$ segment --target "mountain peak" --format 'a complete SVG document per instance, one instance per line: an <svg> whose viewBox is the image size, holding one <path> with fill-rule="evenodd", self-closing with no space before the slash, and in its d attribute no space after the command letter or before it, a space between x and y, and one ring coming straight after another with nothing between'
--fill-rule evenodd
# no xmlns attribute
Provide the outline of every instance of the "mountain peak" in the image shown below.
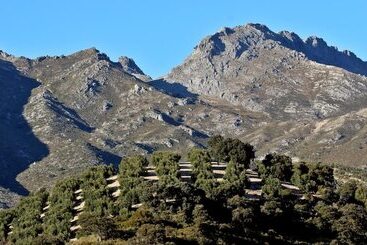
<svg viewBox="0 0 367 245"><path fill-rule="evenodd" d="M245 28L249 29L250 28L255 29L262 32L271 32L271 30L265 25L258 23L249 23L245 25Z"/></svg>
<svg viewBox="0 0 367 245"><path fill-rule="evenodd" d="M118 61L124 71L130 74L143 81L148 81L152 80L151 77L146 75L135 62L133 59L126 56L121 56Z"/></svg>
<svg viewBox="0 0 367 245"><path fill-rule="evenodd" d="M335 47L329 46L325 40L316 36L312 36L303 41L296 33L288 31L283 31L276 33L270 30L266 25L255 23L251 23L246 25L232 28L225 27L218 32L205 38L195 49L196 56L200 55L212 59L216 57L221 57L225 63L229 59L241 57L242 54L249 55L249 52L255 55L256 50L259 50L260 46L283 47L297 52L308 59L316 62L322 64L335 66L357 74L367 76L367 63L358 58L355 54L349 51L340 51Z"/></svg>
<svg viewBox="0 0 367 245"><path fill-rule="evenodd" d="M98 60L105 60L111 62L110 58L104 53L99 51L97 48L93 47L86 49L77 52L71 55L72 56L92 57L96 58Z"/></svg>
<svg viewBox="0 0 367 245"><path fill-rule="evenodd" d="M285 31L278 32L280 33L278 34L285 38L293 42L303 42L303 41L296 33L288 31L285 30Z"/></svg>
<svg viewBox="0 0 367 245"><path fill-rule="evenodd" d="M142 70L138 67L133 59L126 56L121 56L118 60L124 70L129 73L134 73L138 74L145 75Z"/></svg>
<svg viewBox="0 0 367 245"><path fill-rule="evenodd" d="M321 85L330 80L341 81L338 77L344 76L347 82L351 82L354 75L346 71L358 74L367 75L367 63L357 58L347 51L341 52L334 47L330 46L321 38L313 36L304 41L295 33L287 31L276 33L272 31L264 25L258 24L250 24L243 26L239 26L232 29L228 28L205 38L183 64L175 68L166 76L166 80L175 83L181 83L188 87L192 92L226 100L235 105L240 105L251 111L263 112L280 115L288 111L301 112L300 108L293 110L294 105L307 104L303 109L305 117L326 117L334 113L340 113L339 108L347 105L342 103L330 106L328 101L322 101L331 108L327 108L312 97L307 97L314 91L309 91L309 85L315 83L316 78ZM343 101L347 98L351 97L340 82L331 89L325 92L332 94L329 99ZM293 96L295 90L302 91L293 104L289 104L289 96ZM293 94L286 92L293 86ZM275 112L275 108L282 108L280 112ZM338 89L344 92L339 94ZM315 90L319 89L315 84ZM361 92L361 88L355 89ZM362 77L357 78L364 81Z"/></svg>
<svg viewBox="0 0 367 245"><path fill-rule="evenodd" d="M3 58L8 57L11 56L7 53L1 50L0 51L0 57L5 57Z"/></svg>
<svg viewBox="0 0 367 245"><path fill-rule="evenodd" d="M311 36L306 39L305 43L314 47L326 47L328 46L326 42L321 38L316 36Z"/></svg>

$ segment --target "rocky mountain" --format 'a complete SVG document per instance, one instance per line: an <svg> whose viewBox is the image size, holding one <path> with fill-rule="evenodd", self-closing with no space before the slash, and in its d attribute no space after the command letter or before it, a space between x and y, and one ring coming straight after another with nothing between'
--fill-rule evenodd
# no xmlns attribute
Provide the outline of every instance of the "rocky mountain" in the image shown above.
<svg viewBox="0 0 367 245"><path fill-rule="evenodd" d="M225 28L221 31L204 39L182 65L174 68L166 78L169 81L175 81L183 84L196 93L212 96L226 100L236 105L240 105L245 109L265 113L273 117L294 118L324 118L329 116L338 115L357 109L365 105L364 96L367 90L365 77L359 76L346 70L367 74L367 63L362 61L347 51L340 52L335 48L329 47L321 38L311 37L304 42L295 34L287 32L274 33L264 26L257 24L251 24L244 26L240 26L233 29Z"/></svg>
<svg viewBox="0 0 367 245"><path fill-rule="evenodd" d="M30 190L49 186L60 178L78 173L91 165L106 163L118 164L125 155L139 153L149 153L157 149L171 148L184 149L188 146L202 146L205 142L206 135L186 124L185 117L189 114L194 102L199 104L194 97L178 98L169 95L144 82L148 78L131 59L123 57L117 62L113 62L104 54L93 48L67 56L41 57L34 60L22 57L15 57L2 52L0 62L0 99L0 130L2 137L0 151L0 186L9 190L0 192L5 197L3 207L10 204L19 197L15 194L25 194Z"/></svg>
<svg viewBox="0 0 367 245"><path fill-rule="evenodd" d="M227 107L236 105L242 113L247 112L256 123L251 124L243 123L244 127L250 127L242 136L245 140L255 143L260 154L269 151L282 151L298 157L315 161L338 162L356 165L366 165L365 153L367 140L366 136L367 86L367 64L348 51L339 52L336 48L328 46L321 38L311 37L304 41L295 34L285 31L274 33L265 26L257 23L233 28L225 28L213 35L207 37L197 45L191 55L180 65L172 70L165 78L167 82L183 84L190 91L222 104L228 103Z"/></svg>
<svg viewBox="0 0 367 245"><path fill-rule="evenodd" d="M107 56L94 48L81 51L67 56L41 57L34 59L13 56L0 51L0 194L1 206L10 206L30 190L51 186L58 179L81 172L87 166L104 163L117 164L124 156L135 153L150 153L155 150L170 149L184 152L191 146L205 147L208 135L219 134L239 138L255 145L259 157L270 151L286 153L302 160L332 162L361 167L367 165L367 90L367 64L348 51L340 52L335 48L329 47L322 39L313 37L303 41L295 34L287 32L274 33L262 25L250 24L245 26L226 28L204 39L187 59L162 79L152 80L129 57L122 57L116 62L111 61Z"/></svg>

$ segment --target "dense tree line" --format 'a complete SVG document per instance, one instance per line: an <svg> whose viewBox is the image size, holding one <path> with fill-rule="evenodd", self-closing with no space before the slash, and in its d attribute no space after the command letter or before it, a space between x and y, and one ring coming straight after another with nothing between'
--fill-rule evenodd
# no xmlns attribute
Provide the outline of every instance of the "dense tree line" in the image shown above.
<svg viewBox="0 0 367 245"><path fill-rule="evenodd" d="M114 174L114 170L112 166L101 165L93 167L84 173L81 177L81 182L80 187L83 191L82 194L85 205L83 211L91 214L98 217L102 217L114 214L113 200L111 195L111 191L107 187L107 181L106 179Z"/></svg>
<svg viewBox="0 0 367 245"><path fill-rule="evenodd" d="M121 163L119 167L119 178L121 194L120 195L118 201L120 209L119 212L121 214L125 213L129 210L131 210L132 205L141 203L143 200L143 195L146 184L143 179L144 174L145 175L146 171L145 167L147 167L149 162L145 157L141 156L126 157Z"/></svg>
<svg viewBox="0 0 367 245"><path fill-rule="evenodd" d="M47 200L48 194L44 189L32 194L26 199L21 200L17 208L12 211L13 218L11 224L13 227L12 232L9 238L10 242L14 242L19 239L26 242L29 242L43 232L42 221L40 217L43 207Z"/></svg>
<svg viewBox="0 0 367 245"><path fill-rule="evenodd" d="M80 188L81 179L75 178L69 178L64 180L57 182L50 194L49 199L49 209L45 212L44 223L44 231L43 235L46 240L51 239L55 239L61 241L68 240L70 237L70 229L71 225L70 221L73 217L74 212L73 207L75 194L73 193Z"/></svg>
<svg viewBox="0 0 367 245"><path fill-rule="evenodd" d="M155 167L155 170L159 178L159 182L163 185L169 185L173 184L181 182L180 181L181 175L179 169L179 161L181 157L180 155L174 153L168 152L155 152L152 156L152 163Z"/></svg>
<svg viewBox="0 0 367 245"><path fill-rule="evenodd" d="M125 157L118 169L121 195L114 200L111 195L112 190L108 190L106 178L114 174L115 170L108 166L96 166L78 177L62 181L56 184L49 194L43 190L26 198L15 208L0 212L0 240L18 243L52 244L63 243L71 238L70 225L75 190L82 188L86 206L78 221L83 228L77 232L80 244L210 244L249 244L278 243L361 244L367 243L367 188L365 183L353 180L340 182L335 181L333 167L317 163L293 163L290 157L273 153L258 161L253 165L255 154L253 147L236 139L215 136L209 140L209 149L191 149L186 157L191 163L191 182L181 182L180 163L181 155L171 152L156 152L148 159L142 156ZM260 196L253 197L247 193L252 187L245 173L251 164L257 170L261 178ZM157 173L160 181L147 181L142 177L148 174L146 168L148 164ZM218 179L212 170L219 165L213 162L226 162L223 178ZM50 207L43 221L39 217L48 200ZM8 235L10 223L14 226L12 234Z"/></svg>

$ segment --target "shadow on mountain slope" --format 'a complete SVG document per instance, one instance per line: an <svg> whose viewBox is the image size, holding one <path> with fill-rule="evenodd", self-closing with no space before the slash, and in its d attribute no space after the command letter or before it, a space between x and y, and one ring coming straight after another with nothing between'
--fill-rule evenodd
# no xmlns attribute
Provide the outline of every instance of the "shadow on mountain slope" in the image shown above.
<svg viewBox="0 0 367 245"><path fill-rule="evenodd" d="M47 104L51 110L53 110L57 115L61 116L71 122L79 129L85 132L90 133L96 128L91 127L85 120L80 117L76 111L70 108L69 108L57 100L57 98L53 97L51 93L50 92L46 92L43 96L47 102Z"/></svg>
<svg viewBox="0 0 367 245"><path fill-rule="evenodd" d="M157 79L159 80L154 80L149 82L150 85L156 89L161 92L177 98L189 98L195 101L196 101L198 95L191 92L183 85L179 83L170 83L163 79Z"/></svg>
<svg viewBox="0 0 367 245"><path fill-rule="evenodd" d="M97 157L102 162L106 164L111 164L115 166L116 167L118 167L122 159L123 158L119 156L110 152L108 152L98 148L98 147L91 145L93 144L88 143L87 145L88 147Z"/></svg>
<svg viewBox="0 0 367 245"><path fill-rule="evenodd" d="M43 143L34 135L30 126L23 115L24 108L31 94L32 89L38 87L40 83L33 79L23 76L12 63L0 59L0 149L0 185L8 189L13 192L23 195L29 193L16 179L17 175L29 167L32 163L40 160L49 154L49 148Z"/></svg>

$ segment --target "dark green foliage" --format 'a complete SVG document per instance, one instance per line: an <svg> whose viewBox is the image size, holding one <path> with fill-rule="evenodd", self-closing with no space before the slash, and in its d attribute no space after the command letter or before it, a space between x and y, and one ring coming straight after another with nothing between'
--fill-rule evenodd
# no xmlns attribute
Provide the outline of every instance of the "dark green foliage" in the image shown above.
<svg viewBox="0 0 367 245"><path fill-rule="evenodd" d="M224 152L229 159L223 181L217 182L212 172L211 157L206 150L192 149L187 156L192 163L193 183L180 182L179 163L180 155L167 152L157 152L152 157L152 161L161 180L157 182L145 181L143 177L146 173L147 159L141 156L125 158L119 167L119 177L121 196L116 200L111 197L111 193L119 188L108 189L106 179L114 174L114 168L106 166L97 166L90 169L78 178L73 178L58 182L49 194L43 190L26 198L15 208L0 212L0 243L33 244L60 244L68 242L73 236L70 231L70 221L75 214L73 207L77 204L75 191L82 187L85 207L76 224L82 227L76 235L85 239L88 235L93 237L94 244L186 244L343 244L365 244L367 240L367 215L365 207L367 200L367 188L362 182L349 181L336 188L332 168L321 164L300 163L293 167L289 158L281 155L271 154L258 164L262 177L262 195L255 198L244 191L256 187L248 185L246 174L246 165L236 149L231 156L227 148ZM237 144L235 140L227 141L223 138L218 137L211 143L213 147L228 146L230 142ZM291 186L285 185L284 181L288 181L293 171L291 181L302 189L303 193ZM40 217L47 200L51 204L42 222ZM10 223L14 226L13 233L8 237Z"/></svg>
<svg viewBox="0 0 367 245"><path fill-rule="evenodd" d="M243 166L243 165L238 164L235 162L231 161L227 164L224 177L224 179L227 181L232 183L238 181L242 182L246 180L246 175L245 170L246 170ZM243 187L245 187L244 185Z"/></svg>
<svg viewBox="0 0 367 245"><path fill-rule="evenodd" d="M36 237L43 232L42 221L40 216L47 200L48 194L44 189L32 194L26 198L22 199L18 206L13 210L14 218L10 224L14 227L12 231L13 232L9 237L10 240L14 242L16 241L20 243L24 242L25 243L30 240Z"/></svg>
<svg viewBox="0 0 367 245"><path fill-rule="evenodd" d="M122 161L119 166L119 174L122 176L134 177L137 178L142 176L146 173L145 167L147 167L149 163L147 159L145 157L141 156L134 156L132 157L128 157L123 160Z"/></svg>
<svg viewBox="0 0 367 245"><path fill-rule="evenodd" d="M208 145L211 156L215 158L216 160L221 161L229 162L230 161L240 164L244 166L244 168L248 168L249 164L250 164L251 160L255 158L255 154L254 147L248 143L244 143L237 139L228 138L224 138L221 136L217 135L210 138L208 142Z"/></svg>
<svg viewBox="0 0 367 245"><path fill-rule="evenodd" d="M326 187L335 188L335 183L333 171L332 167L318 163L306 163L302 162L294 166L293 172L294 172L290 182L299 187L304 191L309 192L316 192L320 189Z"/></svg>
<svg viewBox="0 0 367 245"><path fill-rule="evenodd" d="M157 186L156 193L153 198L157 201L153 205L160 210L168 210L166 209L175 210L182 210L186 212L190 212L195 204L202 203L205 198L205 192L199 189L196 189L194 186L187 183L178 183L174 185L167 185L165 186L161 185Z"/></svg>
<svg viewBox="0 0 367 245"><path fill-rule="evenodd" d="M193 148L188 152L188 159L192 165L192 173L191 178L195 186L204 190L208 196L212 196L216 186L216 182L214 178L214 175L212 171L211 163L211 159L209 153L205 150Z"/></svg>
<svg viewBox="0 0 367 245"><path fill-rule="evenodd" d="M360 183L360 185L359 183L355 192L355 200L361 204L365 206L366 210L367 208L367 186L364 184Z"/></svg>
<svg viewBox="0 0 367 245"><path fill-rule="evenodd" d="M310 221L319 231L319 233L324 233L331 232L332 226L334 221L338 218L339 214L337 208L334 206L326 204L325 202L319 201L314 208L314 211L315 209L317 215L316 215L310 219Z"/></svg>
<svg viewBox="0 0 367 245"><path fill-rule="evenodd" d="M366 211L362 206L354 204L347 204L339 209L340 214L340 218L335 221L333 225L333 228L336 232L338 240L343 243L356 244L364 244L367 240L367 215Z"/></svg>
<svg viewBox="0 0 367 245"><path fill-rule="evenodd" d="M338 190L339 197L339 201L343 204L355 202L355 196L357 188L357 182L355 181L349 181L347 182L342 184Z"/></svg>
<svg viewBox="0 0 367 245"><path fill-rule="evenodd" d="M248 168L250 164L250 161L254 159L255 158L255 154L254 147L251 145L247 143L243 143L243 142L237 139L230 139L230 138L225 140L226 146L228 150L228 154L230 158L230 161L243 165L244 168Z"/></svg>
<svg viewBox="0 0 367 245"><path fill-rule="evenodd" d="M92 213L88 212L83 212L79 217L78 223L82 228L83 229L79 230L77 236L79 237L91 235L96 235L102 239L104 240L107 238L112 238L114 233L116 229L114 221L110 217L106 216L100 217L102 216L97 216Z"/></svg>
<svg viewBox="0 0 367 245"><path fill-rule="evenodd" d="M109 214L113 214L113 200L110 191L107 187L107 183L106 179L114 174L114 169L110 166L102 165L93 167L82 175L82 182L80 186L83 191L83 197L85 202L84 211L92 213L97 216L105 216Z"/></svg>
<svg viewBox="0 0 367 245"><path fill-rule="evenodd" d="M120 187L121 193L118 201L121 208L131 209L132 205L140 203L144 199L143 195L147 190L147 184L143 180L143 176L146 172L145 166L148 166L148 162L146 158L142 156L135 156L129 157L124 159L121 163L119 167L119 177Z"/></svg>
<svg viewBox="0 0 367 245"><path fill-rule="evenodd" d="M216 135L214 136L209 138L208 142L208 146L210 153L211 156L215 159L219 161L227 161L228 159L228 155L226 151L226 147L224 145L224 137L223 137L220 135Z"/></svg>
<svg viewBox="0 0 367 245"><path fill-rule="evenodd" d="M74 192L79 189L80 184L80 180L74 178L70 178L59 182L55 185L50 194L49 201L50 206L46 216L45 216L43 225L44 231L44 235L47 237L54 237L64 241L70 239L70 229L71 225L70 221L73 217L73 201L75 196Z"/></svg>
<svg viewBox="0 0 367 245"><path fill-rule="evenodd" d="M171 185L180 182L179 161L181 157L177 154L169 152L155 152L152 156L152 163L156 168L156 172L159 177L159 182L163 185Z"/></svg>
<svg viewBox="0 0 367 245"><path fill-rule="evenodd" d="M291 194L290 190L284 189L281 185L280 179L275 178L268 178L264 180L264 184L262 187L262 195L264 199L264 203L261 207L261 212L268 216L271 216L272 218L276 218L284 214L292 203L290 202L291 198Z"/></svg>
<svg viewBox="0 0 367 245"><path fill-rule="evenodd" d="M265 159L258 164L258 169L259 173L262 178L266 178L270 177L272 178L276 178L282 181L285 181L289 182L292 176L292 161L290 157L284 155L274 154L269 154L265 156Z"/></svg>
<svg viewBox="0 0 367 245"><path fill-rule="evenodd" d="M247 187L248 183L245 171L246 171L243 165L230 161L227 165L225 172L224 179L219 185L217 189L216 198L218 199L225 200L232 197L236 195L244 195L245 193L245 188Z"/></svg>
<svg viewBox="0 0 367 245"><path fill-rule="evenodd" d="M134 238L133 238L128 242L131 244L140 244L144 245L159 244L165 244L167 241L166 233L163 224L142 224L138 229Z"/></svg>
<svg viewBox="0 0 367 245"><path fill-rule="evenodd" d="M14 218L14 211L13 209L9 209L9 210L0 211L0 243L5 242L8 232L10 232L9 226Z"/></svg>
<svg viewBox="0 0 367 245"><path fill-rule="evenodd" d="M353 203L359 204L366 207L367 209L367 187L364 183L360 183L354 180L350 180L340 185L337 191L337 193L339 196L339 202L340 204Z"/></svg>
<svg viewBox="0 0 367 245"><path fill-rule="evenodd" d="M232 208L232 225L237 229L240 231L246 230L247 229L254 225L255 218L256 216L256 211L252 204L245 198L237 195L227 200L227 204Z"/></svg>
<svg viewBox="0 0 367 245"><path fill-rule="evenodd" d="M265 199L270 200L281 199L286 197L290 195L291 194L290 191L283 188L282 188L280 180L276 178L266 178L262 187L262 194Z"/></svg>
<svg viewBox="0 0 367 245"><path fill-rule="evenodd" d="M42 234L34 238L27 241L27 244L47 245L62 245L66 243L62 240L54 236L50 236Z"/></svg>

